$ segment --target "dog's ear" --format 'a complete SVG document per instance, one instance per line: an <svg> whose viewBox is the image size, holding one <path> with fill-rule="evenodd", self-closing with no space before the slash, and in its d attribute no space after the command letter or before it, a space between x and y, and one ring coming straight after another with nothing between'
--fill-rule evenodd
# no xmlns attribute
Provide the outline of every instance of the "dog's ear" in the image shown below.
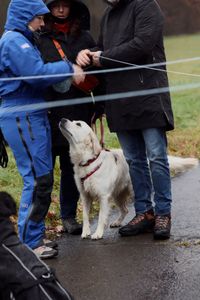
<svg viewBox="0 0 200 300"><path fill-rule="evenodd" d="M102 148L99 142L97 137L93 131L91 131L90 136L93 148L94 154L97 155L98 155Z"/></svg>
<svg viewBox="0 0 200 300"><path fill-rule="evenodd" d="M16 204L14 200L11 195L5 192L0 192L0 217L10 217L12 215L16 215Z"/></svg>

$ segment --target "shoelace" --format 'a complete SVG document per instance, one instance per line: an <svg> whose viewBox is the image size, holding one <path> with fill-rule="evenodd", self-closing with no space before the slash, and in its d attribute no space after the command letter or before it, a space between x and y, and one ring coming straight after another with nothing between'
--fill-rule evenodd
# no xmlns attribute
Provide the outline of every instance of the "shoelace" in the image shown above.
<svg viewBox="0 0 200 300"><path fill-rule="evenodd" d="M139 214L141 215L136 215L129 223L130 225L134 225L137 224L143 220L144 220L145 217L144 214Z"/></svg>
<svg viewBox="0 0 200 300"><path fill-rule="evenodd" d="M159 216L156 218L156 222L155 227L166 228L168 224L170 219L168 218L170 217L164 216Z"/></svg>

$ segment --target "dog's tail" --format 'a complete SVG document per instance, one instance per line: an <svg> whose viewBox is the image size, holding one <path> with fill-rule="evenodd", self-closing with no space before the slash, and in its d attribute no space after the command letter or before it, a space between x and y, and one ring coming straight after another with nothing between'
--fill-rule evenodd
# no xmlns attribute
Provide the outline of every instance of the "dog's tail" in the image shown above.
<svg viewBox="0 0 200 300"><path fill-rule="evenodd" d="M168 156L170 168L170 170L174 171L176 173L183 172L191 168L196 167L199 165L199 160L195 158L184 158L172 156Z"/></svg>
<svg viewBox="0 0 200 300"><path fill-rule="evenodd" d="M12 215L16 215L16 204L12 196L6 192L0 192L0 217L10 217Z"/></svg>

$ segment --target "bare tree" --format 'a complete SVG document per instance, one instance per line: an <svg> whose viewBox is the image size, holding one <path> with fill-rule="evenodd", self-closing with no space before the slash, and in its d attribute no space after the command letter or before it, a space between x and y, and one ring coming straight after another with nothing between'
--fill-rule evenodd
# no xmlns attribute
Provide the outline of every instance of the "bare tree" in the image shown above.
<svg viewBox="0 0 200 300"><path fill-rule="evenodd" d="M184 34L197 32L200 31L200 0L174 0L176 1L170 0L169 1L163 0L157 0L161 7L163 11L166 18L165 21L165 34L168 35ZM87 4L91 12L92 33L93 33L95 37L98 35L99 29L99 22L106 6L106 4L101 0L85 0L84 2Z"/></svg>
<svg viewBox="0 0 200 300"><path fill-rule="evenodd" d="M91 32L94 37L97 38L99 31L99 27L101 18L105 9L106 5L102 0L85 0L84 2L86 3L91 13Z"/></svg>
<svg viewBox="0 0 200 300"><path fill-rule="evenodd" d="M176 1L168 0L170 1L162 0L157 0L161 7L166 17L165 34L170 35L191 33L200 31L200 0L174 0ZM90 10L91 14L91 31L95 38L97 37L99 32L99 23L105 9L106 5L103 0L81 0L87 4ZM11 0L1 0L0 21L0 34L2 34L6 17L6 13L8 5Z"/></svg>
<svg viewBox="0 0 200 300"><path fill-rule="evenodd" d="M4 29L4 27L6 16L7 9L9 2L9 0L1 0L1 4L0 17L0 35L1 35Z"/></svg>

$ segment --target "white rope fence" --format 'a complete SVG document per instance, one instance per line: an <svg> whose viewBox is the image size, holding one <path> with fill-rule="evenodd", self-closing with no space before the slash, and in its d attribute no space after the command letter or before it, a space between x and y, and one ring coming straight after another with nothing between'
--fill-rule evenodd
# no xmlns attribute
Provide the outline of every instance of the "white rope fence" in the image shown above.
<svg viewBox="0 0 200 300"><path fill-rule="evenodd" d="M95 102L116 100L126 98L144 96L159 94L170 92L180 92L180 91L196 89L200 88L200 82L196 83L180 85L168 87L159 88L137 91L133 91L122 93L109 94L98 96L95 97ZM58 107L65 106L81 104L89 103L93 101L92 100L91 97L86 97L82 98L70 99L63 100L59 100L34 104L33 104L14 106L10 108L1 108L0 110L0 114L3 113L9 114L15 112L23 112L23 111L27 112L33 110L38 110Z"/></svg>
<svg viewBox="0 0 200 300"><path fill-rule="evenodd" d="M110 94L95 96L95 102L116 100L126 98L144 96L159 94L170 92L180 92L185 90L189 90L196 89L200 88L200 82L198 83L190 83L181 85L177 85L173 86L136 91L132 91L120 93ZM111 60L125 65L131 65L128 67L118 68L102 70L86 72L84 73L89 74L98 74L102 73L123 72L131 70L142 69L149 69L157 71L168 72L180 75L195 77L200 77L200 74L194 74L186 73L175 71L168 71L164 69L158 69L157 67L161 66L179 64L200 61L200 57L195 57L182 59L171 61L152 64L142 65L137 65L121 61L111 59L103 57L105 59ZM24 105L19 105L7 108L0 108L0 114L10 114L16 112L27 112L33 110L37 110L46 109L63 106L75 105L80 104L89 103L93 101L91 97L85 97L69 99L65 99L40 103ZM1 81L22 80L46 78L56 77L71 76L71 74L59 74L55 75L25 76L20 77L0 78L0 82Z"/></svg>
<svg viewBox="0 0 200 300"><path fill-rule="evenodd" d="M104 74L118 72L123 72L132 70L145 69L150 69L154 70L159 71L181 75L183 75L195 77L200 77L200 74L196 74L186 73L176 71L172 71L161 69L155 68L161 66L177 64L198 61L200 61L200 57L195 57L176 60L172 61L156 63L143 65L138 65L125 62L108 58L104 57L102 58L105 59L116 62L126 65L129 65L129 67L114 68L110 69L106 69L90 71L85 71L85 74L99 74L103 73ZM65 73L63 74L46 75L28 76L13 77L5 78L0 78L0 81L11 81L26 80L30 80L46 78L51 78L62 77L71 76L71 73Z"/></svg>

